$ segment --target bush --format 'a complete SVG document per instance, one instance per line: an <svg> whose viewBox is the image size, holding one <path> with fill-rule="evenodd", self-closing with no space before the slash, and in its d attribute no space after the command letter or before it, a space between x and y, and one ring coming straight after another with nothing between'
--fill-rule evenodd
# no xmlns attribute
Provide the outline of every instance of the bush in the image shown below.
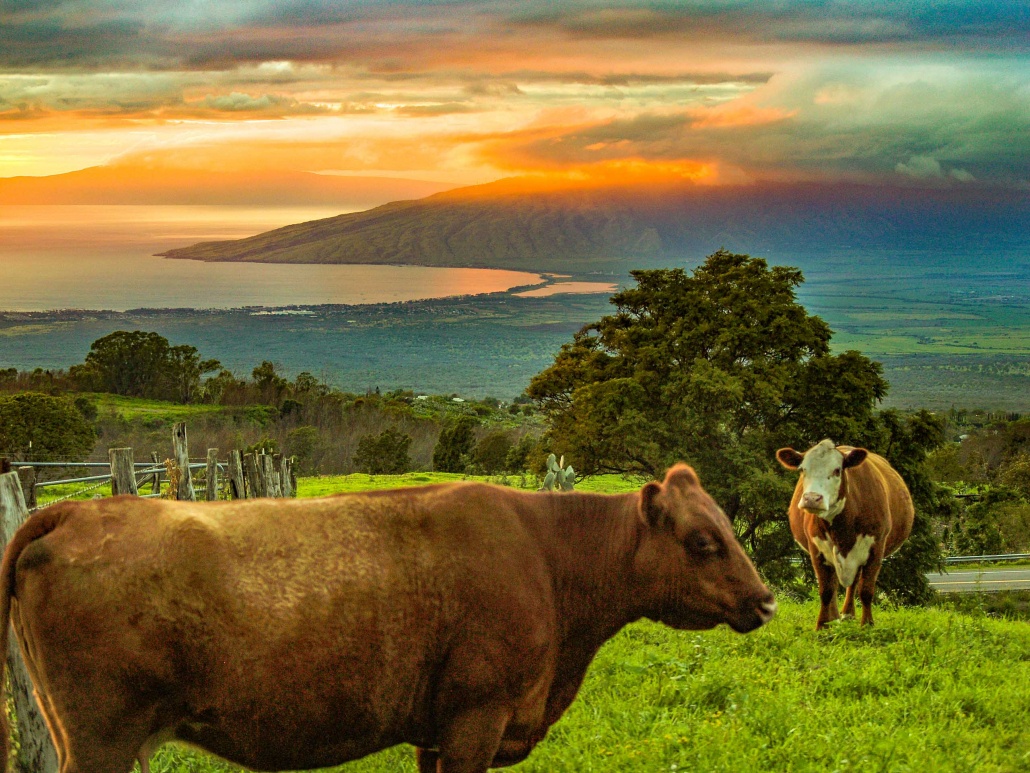
<svg viewBox="0 0 1030 773"><path fill-rule="evenodd" d="M485 474L491 475L510 470L507 466L508 453L513 448L513 443L507 432L501 431L494 431L483 437L476 446L473 455L474 466Z"/></svg>
<svg viewBox="0 0 1030 773"><path fill-rule="evenodd" d="M433 454L433 466L436 471L443 472L461 473L465 471L469 463L469 456L473 449L474 443L474 430L478 423L475 418L468 416L463 416L442 431Z"/></svg>
<svg viewBox="0 0 1030 773"><path fill-rule="evenodd" d="M400 474L408 471L410 467L409 448L412 442L411 436L389 428L376 435L366 435L360 439L353 461L358 471L370 474Z"/></svg>
<svg viewBox="0 0 1030 773"><path fill-rule="evenodd" d="M35 393L21 393L12 396L0 397L0 453L18 456L28 456L37 461L74 461L84 459L92 450L97 432L72 400Z"/></svg>
<svg viewBox="0 0 1030 773"><path fill-rule="evenodd" d="M518 442L511 446L507 454L505 461L505 470L511 472L523 472L529 469L531 455L535 453L538 447L539 439L531 435L526 434Z"/></svg>

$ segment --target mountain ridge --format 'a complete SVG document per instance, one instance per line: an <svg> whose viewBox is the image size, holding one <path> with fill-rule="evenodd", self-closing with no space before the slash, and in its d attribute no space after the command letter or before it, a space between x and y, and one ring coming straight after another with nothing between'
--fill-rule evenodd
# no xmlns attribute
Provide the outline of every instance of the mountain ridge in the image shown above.
<svg viewBox="0 0 1030 773"><path fill-rule="evenodd" d="M93 167L57 175L41 177L0 177L0 204L82 204L296 206L329 205L344 208L367 208L398 199L417 199L455 187L446 183L390 177L326 175L308 172L282 171L222 172L202 170L119 164Z"/></svg>
<svg viewBox="0 0 1030 773"><path fill-rule="evenodd" d="M288 263L364 263L575 271L622 270L628 265L656 265L687 255L706 254L721 246L753 253L785 247L936 249L988 240L1007 247L1025 245L1030 227L1030 195L1019 191L879 188L871 186L774 183L744 186L703 186L687 182L531 188L517 182L503 181L438 193L422 199L388 203L372 209L289 226L238 240L200 243L160 254L175 259Z"/></svg>

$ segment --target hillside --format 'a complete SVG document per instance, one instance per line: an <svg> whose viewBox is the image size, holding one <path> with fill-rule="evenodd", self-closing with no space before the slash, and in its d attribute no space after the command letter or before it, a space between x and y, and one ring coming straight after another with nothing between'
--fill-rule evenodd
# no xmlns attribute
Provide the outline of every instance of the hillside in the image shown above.
<svg viewBox="0 0 1030 773"><path fill-rule="evenodd" d="M364 208L400 199L416 199L453 187L444 183L384 177L350 177L286 171L223 172L187 169L151 168L138 163L94 167L53 176L0 178L0 204L83 204L289 206L330 205L345 209Z"/></svg>
<svg viewBox="0 0 1030 773"><path fill-rule="evenodd" d="M290 263L346 263L492 267L535 270L593 271L661 264L684 255L705 254L720 246L758 254L777 248L955 248L988 242L1006 247L1024 244L1030 221L1030 195L1023 192L945 189L893 189L862 186L785 185L701 186L686 182L629 186L535 187L514 180L448 191L415 201L393 202L368 211L298 224L235 241L206 242L162 254L177 259Z"/></svg>

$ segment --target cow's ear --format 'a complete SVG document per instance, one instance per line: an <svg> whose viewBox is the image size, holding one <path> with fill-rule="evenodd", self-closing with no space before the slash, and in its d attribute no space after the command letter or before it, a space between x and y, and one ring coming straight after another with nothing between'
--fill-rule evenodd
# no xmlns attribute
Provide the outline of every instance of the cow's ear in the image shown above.
<svg viewBox="0 0 1030 773"><path fill-rule="evenodd" d="M782 466L788 469L798 469L804 458L803 454L790 447L779 449L776 453L776 457Z"/></svg>
<svg viewBox="0 0 1030 773"><path fill-rule="evenodd" d="M861 464L866 460L868 453L867 449L858 448L852 450L844 457L842 467L845 469L855 467Z"/></svg>
<svg viewBox="0 0 1030 773"><path fill-rule="evenodd" d="M668 469L664 482L665 487L674 486L682 490L700 486L700 481L695 471L688 465L682 462L679 462Z"/></svg>
<svg viewBox="0 0 1030 773"><path fill-rule="evenodd" d="M662 485L656 482L649 482L641 488L640 497L640 516L642 521L652 527L656 526L663 521L665 513L664 509L658 499L659 496L662 492Z"/></svg>

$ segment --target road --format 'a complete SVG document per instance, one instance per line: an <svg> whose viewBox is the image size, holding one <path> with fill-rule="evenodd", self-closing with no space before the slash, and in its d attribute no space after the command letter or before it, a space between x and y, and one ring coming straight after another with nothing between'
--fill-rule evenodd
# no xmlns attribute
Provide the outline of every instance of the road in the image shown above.
<svg viewBox="0 0 1030 773"><path fill-rule="evenodd" d="M972 569L957 566L945 574L929 574L928 579L932 587L943 593L979 592L1009 590L1030 590L1030 567L1008 568Z"/></svg>

